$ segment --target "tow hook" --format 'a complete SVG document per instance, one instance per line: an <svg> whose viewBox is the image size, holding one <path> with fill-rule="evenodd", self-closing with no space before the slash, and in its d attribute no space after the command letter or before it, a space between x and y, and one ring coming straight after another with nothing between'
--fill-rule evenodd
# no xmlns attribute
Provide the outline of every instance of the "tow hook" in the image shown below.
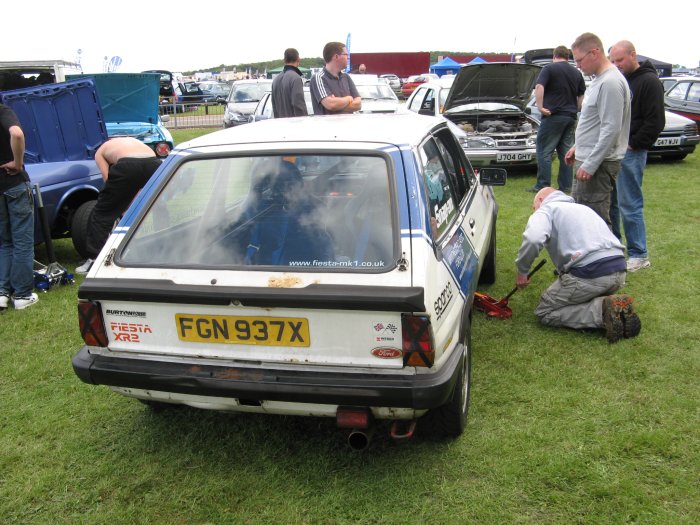
<svg viewBox="0 0 700 525"><path fill-rule="evenodd" d="M417 422L416 418L409 420L394 420L391 427L390 434L391 438L396 442L407 440L412 438L414 434Z"/></svg>

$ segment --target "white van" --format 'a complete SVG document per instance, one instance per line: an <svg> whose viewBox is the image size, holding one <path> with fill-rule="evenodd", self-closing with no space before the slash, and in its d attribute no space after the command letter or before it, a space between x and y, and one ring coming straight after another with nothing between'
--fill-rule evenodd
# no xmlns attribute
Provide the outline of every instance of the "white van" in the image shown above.
<svg viewBox="0 0 700 525"><path fill-rule="evenodd" d="M82 74L83 70L80 64L61 60L44 60L42 61L12 61L0 62L0 91L6 91L31 87L38 85L61 82L65 81L67 75L78 74Z"/></svg>

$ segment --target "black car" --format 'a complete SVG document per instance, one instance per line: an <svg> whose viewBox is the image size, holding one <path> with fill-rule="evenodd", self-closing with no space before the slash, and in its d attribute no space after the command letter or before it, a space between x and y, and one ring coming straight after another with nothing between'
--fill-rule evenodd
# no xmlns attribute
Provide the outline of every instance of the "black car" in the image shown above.
<svg viewBox="0 0 700 525"><path fill-rule="evenodd" d="M182 83L178 83L180 99L180 101L185 107L185 109L190 109L197 105L201 104L205 102L205 96L197 82L186 82Z"/></svg>
<svg viewBox="0 0 700 525"><path fill-rule="evenodd" d="M204 102L209 103L213 103L224 104L230 91L230 87L227 83L219 82L200 82L199 87L203 94Z"/></svg>

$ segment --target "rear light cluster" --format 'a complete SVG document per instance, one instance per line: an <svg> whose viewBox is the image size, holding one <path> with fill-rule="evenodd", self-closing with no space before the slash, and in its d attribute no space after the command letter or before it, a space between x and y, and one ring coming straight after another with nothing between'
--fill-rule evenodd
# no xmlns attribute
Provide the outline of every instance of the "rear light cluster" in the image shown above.
<svg viewBox="0 0 700 525"><path fill-rule="evenodd" d="M107 347L108 340L101 308L100 303L89 301L79 301L78 305L79 323L81 335L86 345L90 346Z"/></svg>
<svg viewBox="0 0 700 525"><path fill-rule="evenodd" d="M435 353L434 339L429 315L422 315L402 314L402 349L404 366L431 367L434 365Z"/></svg>

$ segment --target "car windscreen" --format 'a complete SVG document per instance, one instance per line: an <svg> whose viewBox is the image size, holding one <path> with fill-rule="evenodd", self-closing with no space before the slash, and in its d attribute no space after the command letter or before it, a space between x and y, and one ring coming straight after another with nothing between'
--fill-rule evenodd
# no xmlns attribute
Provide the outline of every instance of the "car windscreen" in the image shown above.
<svg viewBox="0 0 700 525"><path fill-rule="evenodd" d="M259 83L251 84L234 84L231 91L230 100L232 102L258 102L266 91L270 91L272 85Z"/></svg>
<svg viewBox="0 0 700 525"><path fill-rule="evenodd" d="M377 84L375 85L355 85L360 95L363 100L398 100L395 94L388 84Z"/></svg>
<svg viewBox="0 0 700 525"><path fill-rule="evenodd" d="M302 271L386 271L394 267L396 243L394 215L392 211L388 164L383 156L315 155L238 157L184 161L169 178L132 231L117 259L118 263L126 266L171 267L179 268L216 267L236 268L281 267Z"/></svg>

